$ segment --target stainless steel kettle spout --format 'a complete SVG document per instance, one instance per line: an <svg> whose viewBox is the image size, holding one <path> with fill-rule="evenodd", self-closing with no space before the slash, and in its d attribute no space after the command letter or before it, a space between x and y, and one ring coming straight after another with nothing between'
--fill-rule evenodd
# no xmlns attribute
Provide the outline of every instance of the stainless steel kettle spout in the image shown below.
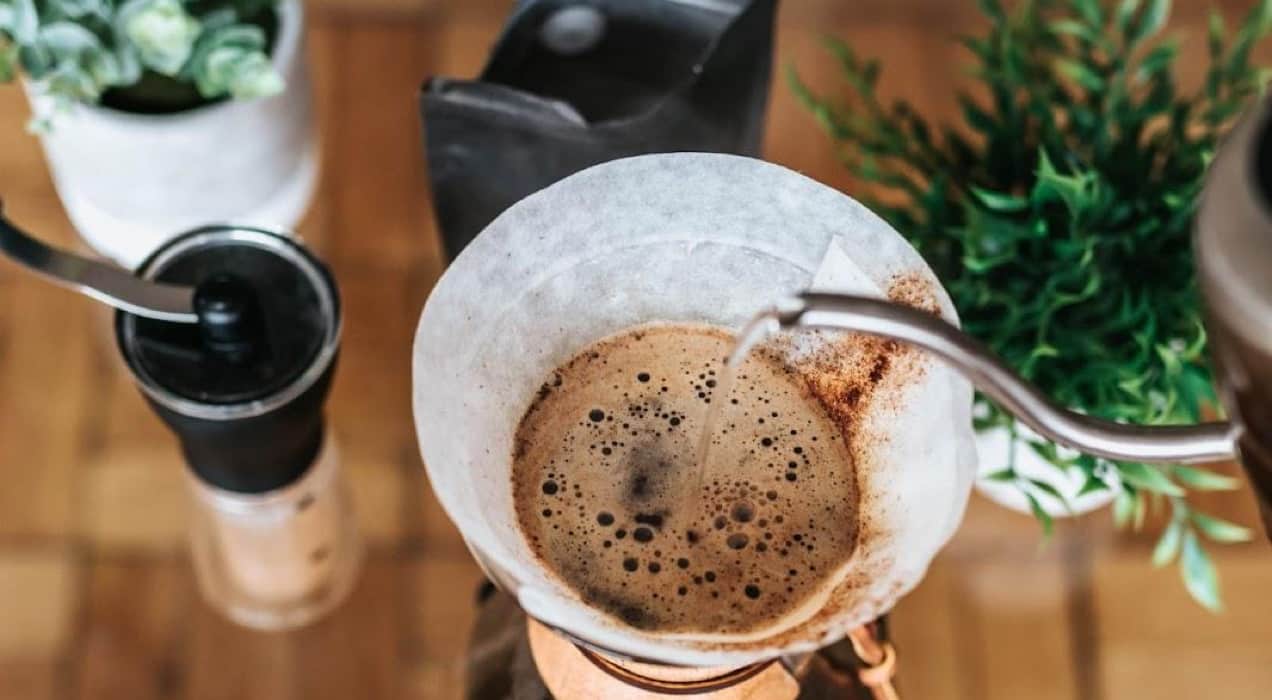
<svg viewBox="0 0 1272 700"><path fill-rule="evenodd" d="M1115 460L1172 463L1201 463L1233 458L1236 453L1237 426L1222 421L1188 426L1148 426L1117 423L1082 414L1055 403L1019 375L980 342L935 315L885 300L840 294L806 293L785 302L760 317L769 320L769 327L860 331L910 344L938 356L970 380L976 388L1041 435L1058 444L1097 456ZM739 347L743 352L753 339L745 336Z"/></svg>
<svg viewBox="0 0 1272 700"><path fill-rule="evenodd" d="M739 343L740 354L773 327L843 329L879 335L914 345L934 354L962 373L982 392L1035 431L1058 444L1111 460L1168 463L1197 463L1239 458L1259 499L1266 530L1272 538L1272 99L1269 95L1232 129L1210 167L1199 204L1194 233L1197 278L1206 304L1209 345L1221 401L1230 421L1184 426L1141 426L1104 421L1056 404L975 340L955 327L927 313L879 299L812 293L793 298L760 315Z"/></svg>

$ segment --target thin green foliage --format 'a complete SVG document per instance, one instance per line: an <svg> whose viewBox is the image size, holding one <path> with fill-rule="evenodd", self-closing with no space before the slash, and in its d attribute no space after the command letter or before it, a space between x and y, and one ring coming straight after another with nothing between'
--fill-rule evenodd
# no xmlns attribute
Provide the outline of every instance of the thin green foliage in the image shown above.
<svg viewBox="0 0 1272 700"><path fill-rule="evenodd" d="M1185 92L1174 77L1179 41L1159 36L1169 19L1170 0L1024 0L1009 11L995 0L977 3L989 26L983 33L960 38L975 60L971 70L982 98L959 94L961 124L932 125L905 102L885 103L878 94L879 63L863 60L844 42L827 38L826 47L841 67L847 90L834 98L816 93L791 70L790 87L836 142L848 169L875 188L864 200L911 240L946 285L960 313L964 327L1057 401L1104 418L1143 424L1193 423L1216 405L1190 245L1190 228L1208 161L1233 119L1264 89L1270 74L1250 62L1251 51L1272 29L1272 0L1259 0L1232 32L1218 13L1211 14L1206 40L1210 59L1201 87ZM1218 579L1197 533L1218 541L1242 540L1248 532L1189 511L1185 489L1234 489L1234 480L1194 467L1169 467L1064 457L1049 443L1034 441L1033 449L1060 469L1078 468L1086 477L1084 493L1108 488L1104 475L1117 472L1114 516L1120 526L1139 526L1146 517L1148 499L1170 499L1175 514L1153 558L1160 563L1179 559L1189 592L1211 610L1219 607ZM1055 497L1006 465L995 465L995 480L1018 486L1049 533L1039 500ZM1013 418L981 397L976 427L1015 426Z"/></svg>

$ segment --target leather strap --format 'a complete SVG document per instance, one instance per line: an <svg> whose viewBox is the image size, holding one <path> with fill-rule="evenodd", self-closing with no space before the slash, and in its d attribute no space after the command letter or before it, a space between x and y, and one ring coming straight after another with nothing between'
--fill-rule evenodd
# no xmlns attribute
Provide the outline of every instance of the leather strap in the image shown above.
<svg viewBox="0 0 1272 700"><path fill-rule="evenodd" d="M892 681L896 672L897 656L894 648L890 642L878 640L873 623L849 631L848 638L861 663L858 673L859 680L872 694L875 700L900 700L894 687Z"/></svg>

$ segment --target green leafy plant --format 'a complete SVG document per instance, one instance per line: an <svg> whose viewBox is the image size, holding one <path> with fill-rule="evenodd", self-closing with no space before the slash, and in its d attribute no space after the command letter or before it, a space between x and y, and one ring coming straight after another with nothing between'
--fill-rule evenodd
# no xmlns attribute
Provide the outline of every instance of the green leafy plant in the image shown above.
<svg viewBox="0 0 1272 700"><path fill-rule="evenodd" d="M9 82L22 71L36 90L52 98L52 113L38 114L33 126L46 129L53 117L79 103L102 103L138 111L172 111L225 97L248 99L275 95L283 89L283 81L268 60L269 32L276 26L275 0L122 0L0 0L0 82Z"/></svg>
<svg viewBox="0 0 1272 700"><path fill-rule="evenodd" d="M968 330L1060 403L1106 418L1145 424L1191 423L1216 408L1192 258L1190 227L1207 164L1231 121L1264 89L1270 73L1250 64L1252 48L1272 30L1272 0L1259 0L1234 33L1227 30L1221 13L1211 12L1208 31L1209 65L1200 88L1184 93L1173 71L1179 39L1158 37L1170 14L1170 0L1025 0L1009 12L996 0L978 0L989 26L984 34L961 39L974 58L972 73L982 97L959 95L962 124L934 127L904 102L885 104L878 95L879 62L861 60L847 44L831 39L826 43L849 86L844 97L819 96L790 71L791 87L837 143L847 168L875 188L867 202L909 238L945 283ZM1186 587L1195 599L1212 610L1222 607L1217 574L1201 543L1247 540L1248 530L1197 511L1188 501L1188 491L1236 489L1233 479L1199 468L1124 463L1064 454L1051 443L1030 439L1030 447L1059 469L1078 468L1086 477L1083 493L1111 488L1101 477L1113 470L1119 478L1113 513L1119 526L1141 527L1148 509L1169 504L1171 517L1152 556L1158 566L1178 560ZM990 477L1022 489L1048 534L1053 524L1039 501L1064 498L1045 482L1030 481L1008 464ZM980 396L976 427L1017 429L1014 419Z"/></svg>

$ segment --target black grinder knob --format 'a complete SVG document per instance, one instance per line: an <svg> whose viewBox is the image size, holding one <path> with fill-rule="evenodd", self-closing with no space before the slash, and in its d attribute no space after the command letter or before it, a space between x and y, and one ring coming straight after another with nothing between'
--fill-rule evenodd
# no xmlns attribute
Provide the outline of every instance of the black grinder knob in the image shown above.
<svg viewBox="0 0 1272 700"><path fill-rule="evenodd" d="M256 353L268 351L266 334L261 317L259 303L250 285L245 281L231 274L217 273L199 284L194 294L194 305L203 342L209 352L220 357L229 364L240 365L250 360Z"/></svg>

